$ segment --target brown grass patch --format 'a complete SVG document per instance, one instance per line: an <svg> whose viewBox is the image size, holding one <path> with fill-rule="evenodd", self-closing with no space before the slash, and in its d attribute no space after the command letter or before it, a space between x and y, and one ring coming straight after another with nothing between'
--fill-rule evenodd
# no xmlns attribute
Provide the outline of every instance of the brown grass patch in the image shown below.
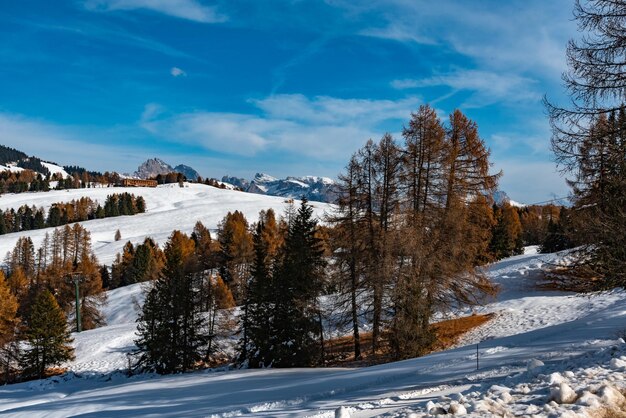
<svg viewBox="0 0 626 418"><path fill-rule="evenodd" d="M491 312L490 314L480 315L475 314L470 316L453 319L439 322L432 325L438 337L430 351L441 351L450 348L458 342L461 336L475 328L482 325L490 320L495 316Z"/></svg>
<svg viewBox="0 0 626 418"><path fill-rule="evenodd" d="M622 409L619 410L614 408L602 408L597 410L589 415L595 418L626 418L626 412Z"/></svg>
<svg viewBox="0 0 626 418"><path fill-rule="evenodd" d="M325 350L326 366L333 366L356 367L387 363L395 360L386 341L388 336L383 334L380 346L376 353L372 353L372 332L360 333L360 338L362 358L359 360L355 360L354 355L354 340L353 336L347 336L329 340L325 342ZM469 331L487 322L493 318L494 314L488 314L484 315L473 315L439 322L431 324L437 336L436 340L429 352L441 351L450 348L459 341L460 337Z"/></svg>
<svg viewBox="0 0 626 418"><path fill-rule="evenodd" d="M606 407L601 408L590 413L590 416L597 418L626 418L626 403L622 402L615 407L610 408ZM626 397L626 390L621 390L622 395Z"/></svg>

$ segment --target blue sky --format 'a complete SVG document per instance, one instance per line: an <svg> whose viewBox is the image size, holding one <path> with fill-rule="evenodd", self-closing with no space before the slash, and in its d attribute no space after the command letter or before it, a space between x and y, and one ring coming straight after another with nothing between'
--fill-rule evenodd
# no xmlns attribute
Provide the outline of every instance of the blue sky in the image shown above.
<svg viewBox="0 0 626 418"><path fill-rule="evenodd" d="M236 175L250 178L257 170L277 176L314 174L334 177L343 169L351 154L369 138L378 139L387 130L400 140L399 131L419 104L430 103L444 117L457 107L478 123L481 134L492 150L493 169L505 171L500 186L515 200L532 203L568 194L564 180L556 172L549 149L549 127L541 101L543 94L556 101L565 100L560 77L566 69L565 42L577 32L572 17L572 0L453 1L385 0L223 0L22 0L3 2L0 12L0 142L61 164L77 164L93 170L131 172L145 159L157 156L174 165L182 163L193 166L204 176Z"/></svg>

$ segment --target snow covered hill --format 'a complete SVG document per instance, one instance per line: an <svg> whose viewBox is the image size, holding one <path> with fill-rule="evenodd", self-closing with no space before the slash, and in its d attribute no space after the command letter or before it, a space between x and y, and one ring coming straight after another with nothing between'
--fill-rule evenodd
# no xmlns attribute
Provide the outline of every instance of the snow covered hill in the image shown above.
<svg viewBox="0 0 626 418"><path fill-rule="evenodd" d="M128 240L137 245L147 237L153 238L157 243L164 244L173 230L177 229L187 233L191 232L196 222L201 220L210 230L215 230L218 224L228 212L238 210L244 214L250 223L256 221L260 210L274 209L277 215L282 215L287 205L284 198L260 195L216 188L201 184L186 184L183 189L176 184L149 188L92 188L34 193L9 194L0 196L0 209L17 208L25 204L30 206L43 207L46 211L55 202L66 202L86 196L103 204L108 194L127 192L143 196L146 202L147 210L144 214L94 220L82 222L83 226L91 232L93 246L100 263L110 264ZM10 234L0 236L0 256L11 250L20 236L30 236L37 247L51 228ZM328 204L313 202L315 215L321 217L332 207ZM119 241L114 240L115 232L119 229L123 238Z"/></svg>
<svg viewBox="0 0 626 418"><path fill-rule="evenodd" d="M70 176L69 175L65 170L64 168L58 165L51 163L42 161L42 165L46 168L47 168L51 175L53 176L56 174L62 176L62 178L66 178Z"/></svg>
<svg viewBox="0 0 626 418"><path fill-rule="evenodd" d="M74 335L77 359L69 367L76 373L39 381L0 387L0 416L32 417L99 416L231 417L236 416L309 417L420 417L445 411L467 416L570 416L591 417L602 407L617 405L625 400L619 391L626 388L626 344L616 336L626 328L626 292L620 291L579 296L565 292L539 291L534 286L541 277L541 266L559 261L560 255L543 255L530 248L527 254L504 260L489 267L486 273L503 288L498 298L479 310L497 313L496 319L473 331L458 348L415 359L366 368L231 370L214 370L175 376L140 375L128 378L121 372L112 373L115 369L124 370L125 353L132 349L135 313L134 306L141 303L141 284L110 291L105 314L109 322L107 327ZM477 342L479 355L479 370L476 364Z"/></svg>

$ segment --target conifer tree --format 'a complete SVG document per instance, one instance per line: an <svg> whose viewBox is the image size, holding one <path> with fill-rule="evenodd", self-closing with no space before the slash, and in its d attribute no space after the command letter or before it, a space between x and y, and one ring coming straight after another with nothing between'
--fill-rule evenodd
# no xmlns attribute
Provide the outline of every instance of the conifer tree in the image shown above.
<svg viewBox="0 0 626 418"><path fill-rule="evenodd" d="M219 274L230 287L237 302L242 302L245 295L245 281L249 274L250 263L252 256L252 240L251 235L248 229L248 223L244 215L240 211L229 212L218 226L218 240L220 248L218 256Z"/></svg>
<svg viewBox="0 0 626 418"><path fill-rule="evenodd" d="M28 291L29 285L29 280L21 266L18 265L11 273L8 278L8 285L11 292L17 299L21 303L23 302L26 295Z"/></svg>
<svg viewBox="0 0 626 418"><path fill-rule="evenodd" d="M209 229L204 226L199 220L195 225L191 237L195 243L195 246L198 260L203 270L208 270L214 267L214 256L211 235Z"/></svg>
<svg viewBox="0 0 626 418"><path fill-rule="evenodd" d="M231 320L232 315L230 310L236 306L233 296L229 288L219 276L209 277L208 284L210 288L208 304L206 311L208 313L207 318L207 347L204 361L209 362L215 351L219 348L217 342L218 335L225 336L233 329L234 325Z"/></svg>
<svg viewBox="0 0 626 418"><path fill-rule="evenodd" d="M563 207L557 220L550 219L547 228L546 234L540 249L542 253L551 253L561 251L572 247L572 243L568 235L567 227L566 226L569 215L567 209Z"/></svg>
<svg viewBox="0 0 626 418"><path fill-rule="evenodd" d="M15 296L11 292L3 272L0 271L0 366L5 379L0 378L0 381L8 382L16 359L16 346L17 328L19 321L17 316L18 306L18 302Z"/></svg>
<svg viewBox="0 0 626 418"><path fill-rule="evenodd" d="M194 250L194 242L179 231L174 231L167 243L164 250L166 262L162 275L155 282L148 294L138 321L138 330L139 338L136 342L140 356L140 364L146 369L162 374L188 371L195 367L196 363L204 358L207 341L206 319L200 312L199 292L195 282L197 265Z"/></svg>
<svg viewBox="0 0 626 418"><path fill-rule="evenodd" d="M337 211L328 219L334 227L331 241L335 256L335 260L333 272L334 282L342 298L340 304L346 314L347 318L341 321L351 325L353 338L355 360L361 359L361 344L359 330L359 319L362 315L359 299L364 290L363 277L363 239L360 224L360 218L363 202L360 198L361 165L354 154L346 168L346 173L339 176L339 195Z"/></svg>
<svg viewBox="0 0 626 418"><path fill-rule="evenodd" d="M273 364L278 367L310 366L319 363L323 354L321 345L322 327L319 307L317 301L323 287L325 262L323 258L322 244L316 234L317 221L313 217L313 208L303 199L295 215L291 220L283 249L281 260L274 279L276 300L274 312L274 324L276 343L274 349Z"/></svg>
<svg viewBox="0 0 626 418"><path fill-rule="evenodd" d="M45 377L48 368L73 359L73 348L71 344L72 340L67 325L65 315L52 294L45 289L36 299L30 314L25 335L28 345L21 360L24 376L40 378Z"/></svg>
<svg viewBox="0 0 626 418"><path fill-rule="evenodd" d="M261 367L271 365L273 358L272 348L276 342L274 332L273 317L272 313L275 305L275 298L272 281L273 269L268 240L264 238L266 226L261 216L253 234L254 255L244 308L244 314L242 320L242 338L240 350L240 359L248 361L250 367Z"/></svg>

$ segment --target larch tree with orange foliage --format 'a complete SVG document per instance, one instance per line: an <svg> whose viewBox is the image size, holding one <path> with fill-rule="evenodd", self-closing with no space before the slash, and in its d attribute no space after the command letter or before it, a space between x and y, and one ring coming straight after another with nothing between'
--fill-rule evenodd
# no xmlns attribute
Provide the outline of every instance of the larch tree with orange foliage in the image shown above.
<svg viewBox="0 0 626 418"><path fill-rule="evenodd" d="M0 271L0 365L2 369L3 377L0 377L0 382L4 381L5 383L9 381L13 370L17 367L16 363L18 359L18 345L16 344L19 320L17 316L18 308L18 303L17 298L13 295L5 278L4 273Z"/></svg>

